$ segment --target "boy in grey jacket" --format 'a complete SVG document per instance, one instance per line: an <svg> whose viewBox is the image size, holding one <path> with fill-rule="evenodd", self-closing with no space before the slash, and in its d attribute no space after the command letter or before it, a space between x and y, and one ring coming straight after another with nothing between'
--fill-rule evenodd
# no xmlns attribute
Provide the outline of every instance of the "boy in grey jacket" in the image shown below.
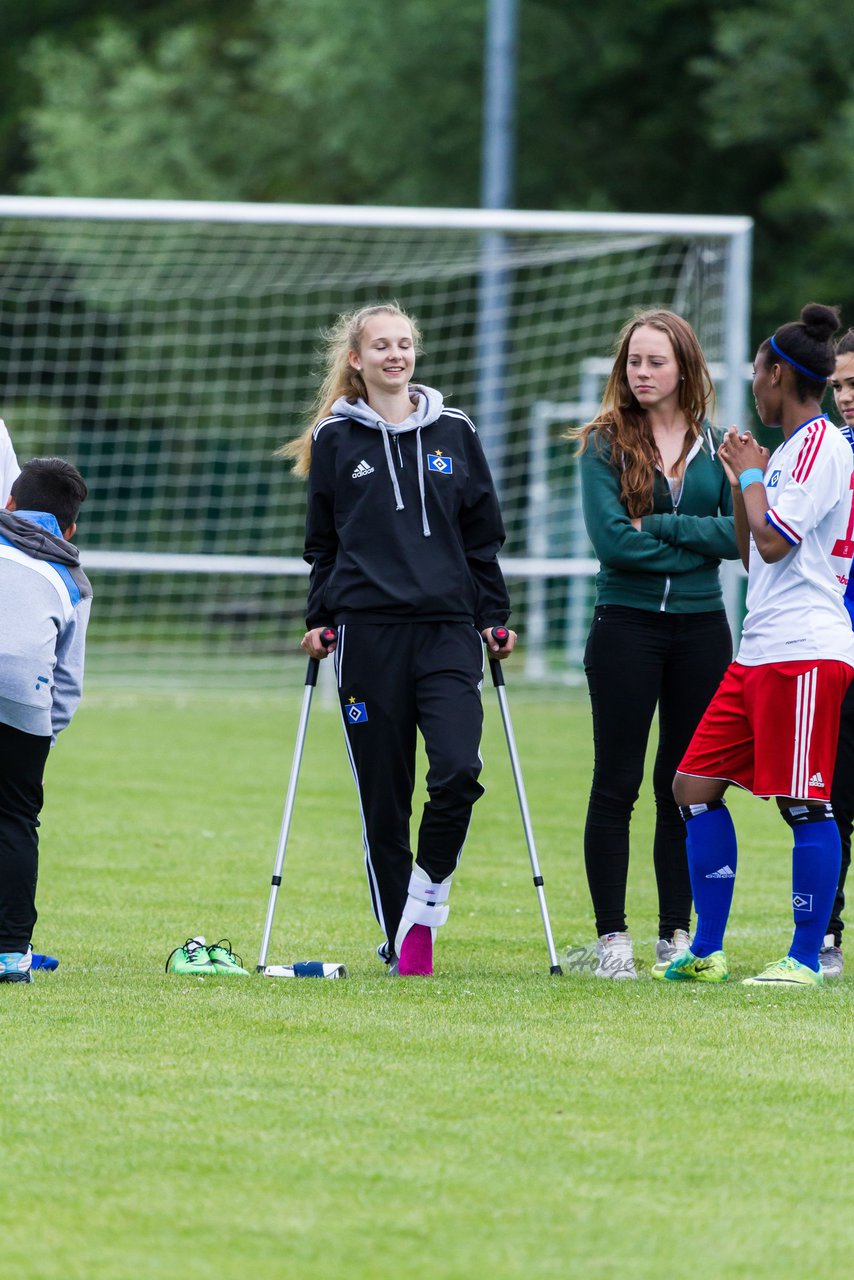
<svg viewBox="0 0 854 1280"><path fill-rule="evenodd" d="M88 491L78 470L60 458L47 458L28 461L15 481L5 510L0 512L0 982L31 982L31 938L36 919L35 897L38 867L38 828L43 799L43 773L50 747L72 718L81 697L85 638L91 602L91 587L80 567L78 550L69 541L75 534L78 510Z"/></svg>

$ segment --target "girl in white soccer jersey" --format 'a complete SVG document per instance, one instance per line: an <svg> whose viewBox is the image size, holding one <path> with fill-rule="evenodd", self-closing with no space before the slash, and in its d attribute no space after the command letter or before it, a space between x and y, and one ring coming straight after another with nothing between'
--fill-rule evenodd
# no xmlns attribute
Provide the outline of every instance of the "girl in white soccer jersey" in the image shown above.
<svg viewBox="0 0 854 1280"><path fill-rule="evenodd" d="M327 656L320 637L325 628L336 628L335 665L347 745L359 795L367 869L374 913L386 936L379 953L392 972L407 976L432 974L435 929L447 919L450 883L465 842L473 804L479 797L483 641L494 658L505 658L516 643L513 631L500 646L491 631L508 620L509 603L497 556L505 535L491 476L473 424L461 410L446 407L438 391L411 382L420 337L412 320L395 305L368 307L340 318L328 336L327 371L311 427L282 452L295 459L297 473L309 476L305 558L312 565L303 649L318 660ZM409 833L418 729L423 736L428 760L427 793L414 864Z"/></svg>
<svg viewBox="0 0 854 1280"><path fill-rule="evenodd" d="M829 801L835 762L841 703L854 669L854 635L842 597L852 561L852 453L849 444L821 412L820 402L835 362L831 338L839 323L835 309L809 304L798 321L784 325L759 347L754 363L753 393L761 421L782 431L783 441L770 458L750 434L729 430L720 451L733 488L737 541L749 575L746 616L740 648L697 730L675 776L674 795L686 821L689 864L698 920L692 948L666 970L668 980L719 982L728 978L723 938L731 903L737 856L736 835L722 796L732 782L764 798L774 797L793 833L792 900L795 928L789 954L746 983L791 988L821 984L819 956L839 877L841 841Z"/></svg>

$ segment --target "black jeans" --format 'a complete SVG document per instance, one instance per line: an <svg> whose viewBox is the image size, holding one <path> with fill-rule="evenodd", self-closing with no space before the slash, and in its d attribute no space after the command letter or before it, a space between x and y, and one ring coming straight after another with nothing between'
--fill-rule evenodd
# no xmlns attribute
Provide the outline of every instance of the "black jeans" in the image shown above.
<svg viewBox="0 0 854 1280"><path fill-rule="evenodd" d="M0 952L27 952L36 920L35 896L38 871L38 838L39 816L43 802L42 778L50 746L50 738L27 734L0 722Z"/></svg>
<svg viewBox="0 0 854 1280"><path fill-rule="evenodd" d="M592 709L594 738L594 772L584 837L585 862L598 934L626 930L625 902L629 860L629 822L642 780L647 743L656 706L659 714L659 740L653 775L656 815L653 854L659 901L659 937L670 937L676 928L688 930L692 899L686 853L684 825L672 795L673 776L694 732L732 657L732 639L725 611L685 614L667 614L614 605L596 606L584 658Z"/></svg>
<svg viewBox="0 0 854 1280"><path fill-rule="evenodd" d="M831 801L842 843L842 858L840 876L832 914L826 933L834 935L836 945L840 944L844 926L841 917L845 903L844 888L851 857L852 826L854 826L854 681L849 686L842 704L837 755L831 794Z"/></svg>

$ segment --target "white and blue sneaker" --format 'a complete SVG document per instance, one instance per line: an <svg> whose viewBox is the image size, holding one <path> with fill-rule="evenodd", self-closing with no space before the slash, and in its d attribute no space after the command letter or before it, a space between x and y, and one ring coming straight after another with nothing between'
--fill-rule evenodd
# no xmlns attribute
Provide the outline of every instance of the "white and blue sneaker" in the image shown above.
<svg viewBox="0 0 854 1280"><path fill-rule="evenodd" d="M0 983L24 982L29 983L33 981L31 969L32 959L32 949L30 946L25 953L16 952L0 953Z"/></svg>

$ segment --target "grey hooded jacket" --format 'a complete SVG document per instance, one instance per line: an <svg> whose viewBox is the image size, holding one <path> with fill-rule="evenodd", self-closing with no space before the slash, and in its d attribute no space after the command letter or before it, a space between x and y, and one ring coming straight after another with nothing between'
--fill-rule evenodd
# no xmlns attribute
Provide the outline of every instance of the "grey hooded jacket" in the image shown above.
<svg viewBox="0 0 854 1280"><path fill-rule="evenodd" d="M80 566L78 549L64 540L54 515L37 511L0 511L0 721L28 734L55 737L70 721L81 698L86 630L91 605L92 589Z"/></svg>

